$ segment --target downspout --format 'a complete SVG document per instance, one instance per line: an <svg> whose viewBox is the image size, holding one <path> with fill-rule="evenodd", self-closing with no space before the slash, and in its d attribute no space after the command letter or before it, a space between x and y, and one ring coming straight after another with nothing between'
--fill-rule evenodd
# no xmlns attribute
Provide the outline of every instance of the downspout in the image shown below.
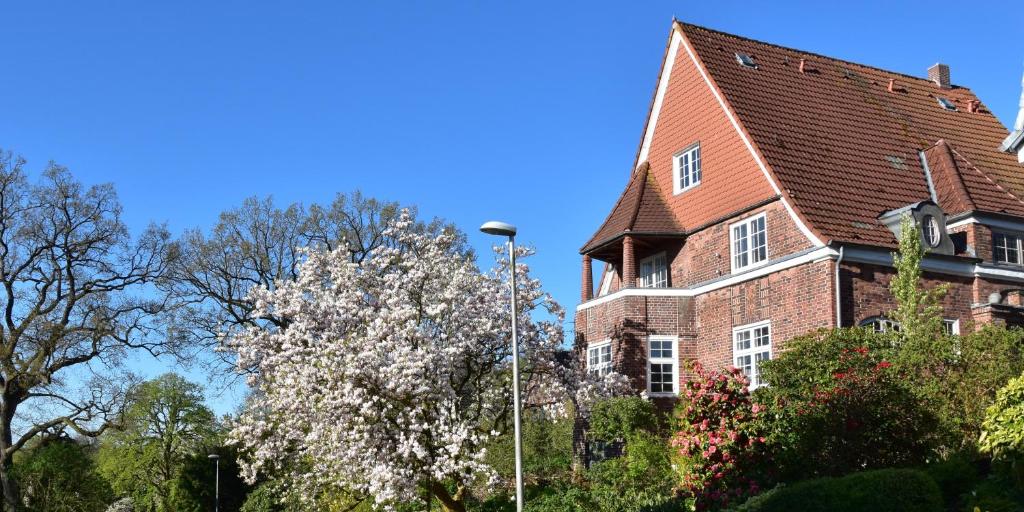
<svg viewBox="0 0 1024 512"><path fill-rule="evenodd" d="M835 280L835 293L836 315L836 328L842 328L841 296L840 287L840 268L844 255L844 247L840 245L838 257L836 261Z"/></svg>

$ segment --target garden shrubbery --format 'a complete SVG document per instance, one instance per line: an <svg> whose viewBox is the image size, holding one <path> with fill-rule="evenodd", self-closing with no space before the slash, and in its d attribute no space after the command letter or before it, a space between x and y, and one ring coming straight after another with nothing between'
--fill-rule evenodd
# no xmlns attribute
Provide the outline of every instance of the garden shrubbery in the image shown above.
<svg viewBox="0 0 1024 512"><path fill-rule="evenodd" d="M736 512L858 512L862 511L883 512L933 512L944 510L942 494L936 482L922 471L907 469L894 469L890 468L856 473L837 478L829 477L807 480L790 485L779 487L754 498L736 508Z"/></svg>
<svg viewBox="0 0 1024 512"><path fill-rule="evenodd" d="M670 443L676 452L681 491L691 498L697 510L717 509L736 502L741 502L747 497L757 493L770 477L766 472L768 459L763 428L758 416L763 413L761 406L752 402L749 390L749 379L738 369L732 368L724 372L707 370L695 363L689 368L694 378L687 384L676 410L676 418L679 428Z"/></svg>
<svg viewBox="0 0 1024 512"><path fill-rule="evenodd" d="M917 397L912 389L915 383L887 358L894 343L893 337L859 329L832 330L825 330L789 341L785 352L779 358L761 363L762 375L771 385L757 391L757 398L770 410L764 418L765 430L769 432L769 449L777 458L782 479L790 480L823 476L838 476L857 470L915 465L923 463L937 445L937 418Z"/></svg>

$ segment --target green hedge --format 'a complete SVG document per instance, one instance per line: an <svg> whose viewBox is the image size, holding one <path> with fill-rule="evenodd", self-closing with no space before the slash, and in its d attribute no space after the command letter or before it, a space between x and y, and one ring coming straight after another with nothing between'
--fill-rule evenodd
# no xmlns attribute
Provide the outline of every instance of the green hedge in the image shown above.
<svg viewBox="0 0 1024 512"><path fill-rule="evenodd" d="M905 469L881 469L862 472L836 478L823 478L803 481L792 485L779 487L750 499L734 510L738 512L788 512L797 510L807 512L857 512L862 511L885 512L931 512L944 510L942 495L936 482L922 471Z"/></svg>

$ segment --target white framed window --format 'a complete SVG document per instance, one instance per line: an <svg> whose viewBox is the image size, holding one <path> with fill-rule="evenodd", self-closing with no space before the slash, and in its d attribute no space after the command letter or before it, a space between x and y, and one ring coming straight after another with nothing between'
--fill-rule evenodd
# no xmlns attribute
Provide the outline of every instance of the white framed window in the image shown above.
<svg viewBox="0 0 1024 512"><path fill-rule="evenodd" d="M678 393L678 355L677 338L673 336L649 336L648 341L648 357L647 372L648 392L652 395L674 395Z"/></svg>
<svg viewBox="0 0 1024 512"><path fill-rule="evenodd" d="M943 332L948 335L960 335L960 326L959 319L943 319Z"/></svg>
<svg viewBox="0 0 1024 512"><path fill-rule="evenodd" d="M858 327L867 328L879 333L891 332L899 332L901 327L900 324L886 317L880 316L876 316L865 319L858 323Z"/></svg>
<svg viewBox="0 0 1024 512"><path fill-rule="evenodd" d="M770 320L733 328L733 354L734 366L742 370L750 380L750 388L755 389L765 384L760 376L759 365L763 360L770 360L772 356L771 343L771 331Z"/></svg>
<svg viewBox="0 0 1024 512"><path fill-rule="evenodd" d="M639 263L639 278L638 283L640 287L647 288L663 288L668 286L668 272L666 254L663 252L641 259Z"/></svg>
<svg viewBox="0 0 1024 512"><path fill-rule="evenodd" d="M993 256L995 263L1005 263L1018 265L1022 264L1021 253L1022 255L1021 237L1015 235L1003 233L997 233L993 232L993 241L994 247Z"/></svg>
<svg viewBox="0 0 1024 512"><path fill-rule="evenodd" d="M730 237L732 272L761 265L767 262L767 238L766 215L763 213L734 224L730 225Z"/></svg>
<svg viewBox="0 0 1024 512"><path fill-rule="evenodd" d="M698 142L673 155L674 194L678 194L699 184L702 176L700 144Z"/></svg>
<svg viewBox="0 0 1024 512"><path fill-rule="evenodd" d="M612 347L611 340L599 342L588 345L587 350L587 371L592 375L599 377L603 377L612 372Z"/></svg>

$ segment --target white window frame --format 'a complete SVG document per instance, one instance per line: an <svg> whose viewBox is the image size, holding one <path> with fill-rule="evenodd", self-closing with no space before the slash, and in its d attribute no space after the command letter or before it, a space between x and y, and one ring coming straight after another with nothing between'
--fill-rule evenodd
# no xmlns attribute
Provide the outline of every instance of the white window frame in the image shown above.
<svg viewBox="0 0 1024 512"><path fill-rule="evenodd" d="M881 333L892 332L900 332L901 326L899 323L884 316L873 316L860 321L857 325L862 328L870 329L874 332Z"/></svg>
<svg viewBox="0 0 1024 512"><path fill-rule="evenodd" d="M730 264L733 274L738 271L752 269L767 264L769 260L768 243L768 229L766 212L763 212L738 222L729 225ZM751 245L752 234L751 225L755 223L758 219L763 219L764 225L764 257L755 263L752 256L754 252ZM746 251L748 263L743 266L737 266L737 247L736 228L746 225L746 239L747 247Z"/></svg>
<svg viewBox="0 0 1024 512"><path fill-rule="evenodd" d="M647 393L652 396L678 396L679 390L679 364L678 337L666 335L652 335L647 337L646 352ZM652 390L651 374L651 368L652 364L672 364L672 390L656 392ZM655 358L651 357L651 341L667 341L671 342L672 356L667 358L663 357Z"/></svg>
<svg viewBox="0 0 1024 512"><path fill-rule="evenodd" d="M733 366L742 369L743 367L739 362L739 358L750 355L751 359L751 375L746 375L750 380L749 389L753 390L765 384L759 382L760 378L760 373L757 367L757 355L766 352L770 361L773 357L772 334L771 320L766 320L758 322L735 327L732 332L731 346L733 354ZM755 346L754 341L754 331L767 326L768 332L768 342L767 346ZM737 349L737 334L750 331L750 348L742 349Z"/></svg>
<svg viewBox="0 0 1024 512"><path fill-rule="evenodd" d="M644 258L639 261L637 266L639 271L638 282L638 286L642 288L664 288L668 287L668 275L669 267L666 253L664 251ZM643 272L644 264L651 263L652 272L648 275ZM656 264L660 260L662 264L660 272ZM659 273L664 274L659 277Z"/></svg>
<svg viewBox="0 0 1024 512"><path fill-rule="evenodd" d="M1022 236L1017 233L993 230L992 235L992 240L993 262L1002 265L1012 265L1017 266L1024 265L1024 247L1022 247ZM1002 236L1008 239L1011 238L1015 240L1015 246L1017 253L1017 262L1001 261L997 258L998 250L996 244L996 240L997 236Z"/></svg>
<svg viewBox="0 0 1024 512"><path fill-rule="evenodd" d="M611 340L605 340L603 341L591 343L587 345L586 364L588 374L603 377L614 370L614 354ZM601 361L601 349L608 347L608 361ZM592 351L597 353L597 362L593 364L591 356Z"/></svg>
<svg viewBox="0 0 1024 512"><path fill-rule="evenodd" d="M673 182L674 194L677 195L700 184L702 177L702 157L699 141L674 154L672 158L673 166ZM690 168L684 170L682 164L683 156L689 155ZM684 176L688 181L687 185L682 183Z"/></svg>
<svg viewBox="0 0 1024 512"><path fill-rule="evenodd" d="M943 327L946 334L953 335L960 335L960 323L959 319L953 319L943 318Z"/></svg>

